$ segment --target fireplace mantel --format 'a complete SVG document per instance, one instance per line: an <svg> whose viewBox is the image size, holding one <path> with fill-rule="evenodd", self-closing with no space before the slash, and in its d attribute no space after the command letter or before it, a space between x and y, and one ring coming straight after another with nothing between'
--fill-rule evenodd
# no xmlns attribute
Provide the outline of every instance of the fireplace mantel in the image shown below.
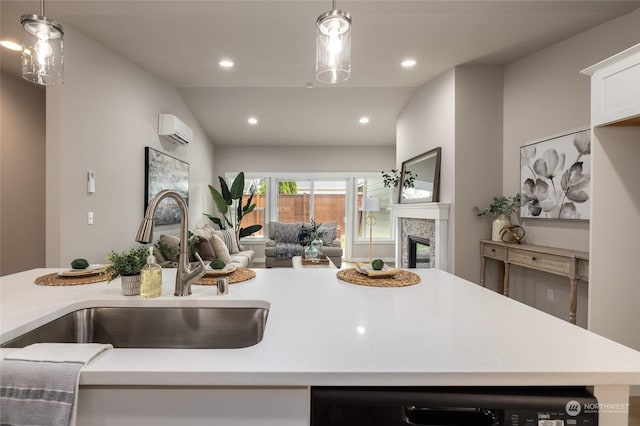
<svg viewBox="0 0 640 426"><path fill-rule="evenodd" d="M402 234L400 227L402 218L435 220L435 267L443 270L447 270L447 259L448 223L450 203L416 203L414 204L395 204L390 207L393 223L395 228L396 242L396 252L395 259L396 265L401 265L401 253L402 241L399 239Z"/></svg>
<svg viewBox="0 0 640 426"><path fill-rule="evenodd" d="M420 219L448 220L450 204L448 203L416 203L414 204L394 204L390 206L391 211L394 217L400 218L400 217Z"/></svg>

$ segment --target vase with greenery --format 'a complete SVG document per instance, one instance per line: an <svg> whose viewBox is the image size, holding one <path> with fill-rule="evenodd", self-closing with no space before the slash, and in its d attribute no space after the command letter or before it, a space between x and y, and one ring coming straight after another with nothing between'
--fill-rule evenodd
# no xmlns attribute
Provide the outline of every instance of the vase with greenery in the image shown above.
<svg viewBox="0 0 640 426"><path fill-rule="evenodd" d="M401 177L400 171L396 169L392 169L389 171L381 171L383 180L384 187L391 188L389 195L391 204L399 202L399 185ZM406 170L403 182L403 187L406 189L415 187L415 177L410 170Z"/></svg>
<svg viewBox="0 0 640 426"><path fill-rule="evenodd" d="M312 217L309 226L302 226L299 236L299 241L301 245L305 247L305 258L311 259L313 261L319 261L323 253L323 242L322 238L326 232L319 229L322 224L316 222Z"/></svg>
<svg viewBox="0 0 640 426"><path fill-rule="evenodd" d="M400 182L401 174L397 169L392 169L389 171L381 171L384 186L390 188L397 188ZM403 183L403 188L413 188L415 185L415 177L410 170L406 170Z"/></svg>
<svg viewBox="0 0 640 426"><path fill-rule="evenodd" d="M146 260L149 253L147 247L141 246L139 247L118 253L113 251L106 256L110 263L103 273L108 274L108 281L110 282L116 278L121 277L123 295L130 296L140 294L140 272L146 263Z"/></svg>
<svg viewBox="0 0 640 426"><path fill-rule="evenodd" d="M230 189L223 177L219 176L220 188L220 192L210 184L209 189L217 209L222 217L217 217L204 212L204 214L221 229L233 229L239 238L248 236L262 229L262 225L257 224L249 226L245 228L241 227L242 220L245 216L254 211L256 204L252 202L257 189L252 186L249 190L249 196L245 204L243 203L244 187L245 180L243 172L240 172L233 181Z"/></svg>
<svg viewBox="0 0 640 426"><path fill-rule="evenodd" d="M511 216L515 214L519 211L521 201L519 192L512 197L507 197L503 196L499 197L494 197L492 201L488 207L482 210L476 206L474 208L474 213L478 216L484 216L489 213L493 214L495 217L492 223L492 241L501 241L500 233L504 227L508 227L511 226Z"/></svg>

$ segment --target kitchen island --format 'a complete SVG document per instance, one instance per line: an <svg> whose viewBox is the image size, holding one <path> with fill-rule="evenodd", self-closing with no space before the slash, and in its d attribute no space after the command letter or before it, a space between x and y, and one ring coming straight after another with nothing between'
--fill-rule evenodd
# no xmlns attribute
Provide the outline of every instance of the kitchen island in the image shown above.
<svg viewBox="0 0 640 426"><path fill-rule="evenodd" d="M80 378L79 424L174 424L179 418L185 424L210 424L211 417L225 418L224 424L306 425L309 417L309 388L315 386L592 386L600 404L627 404L630 385L640 385L640 353L438 269L416 270L423 282L414 286L394 288L366 287L340 281L332 269L256 269L256 279L230 285L228 295L218 297L215 287L194 285L190 297L173 297L175 269L163 269L163 296L154 300L122 296L119 281L56 288L33 284L36 277L56 270L38 269L3 277L1 283L0 342L5 342L76 309L100 306L224 306L228 307L259 306L270 309L263 340L255 346L239 349L111 349L99 355L83 369ZM626 425L626 412L600 412L600 425ZM0 356L5 356L15 349L0 349Z"/></svg>

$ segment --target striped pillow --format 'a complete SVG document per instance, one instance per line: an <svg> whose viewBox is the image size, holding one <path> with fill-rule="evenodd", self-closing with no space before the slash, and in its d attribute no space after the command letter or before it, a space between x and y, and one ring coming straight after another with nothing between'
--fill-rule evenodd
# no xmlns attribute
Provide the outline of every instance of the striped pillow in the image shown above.
<svg viewBox="0 0 640 426"><path fill-rule="evenodd" d="M230 254L234 254L239 252L239 248L235 232L231 230L214 230L214 234L221 238L224 242ZM215 251L215 246L214 249Z"/></svg>

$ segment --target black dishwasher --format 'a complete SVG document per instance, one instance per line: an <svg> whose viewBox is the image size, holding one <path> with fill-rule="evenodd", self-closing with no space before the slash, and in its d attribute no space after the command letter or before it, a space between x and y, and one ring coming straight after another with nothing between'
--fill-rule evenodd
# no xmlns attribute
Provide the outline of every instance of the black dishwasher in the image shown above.
<svg viewBox="0 0 640 426"><path fill-rule="evenodd" d="M441 426L488 426L492 425L523 426L598 426L597 399L583 387L313 387L311 393L311 426L394 426L398 425Z"/></svg>

